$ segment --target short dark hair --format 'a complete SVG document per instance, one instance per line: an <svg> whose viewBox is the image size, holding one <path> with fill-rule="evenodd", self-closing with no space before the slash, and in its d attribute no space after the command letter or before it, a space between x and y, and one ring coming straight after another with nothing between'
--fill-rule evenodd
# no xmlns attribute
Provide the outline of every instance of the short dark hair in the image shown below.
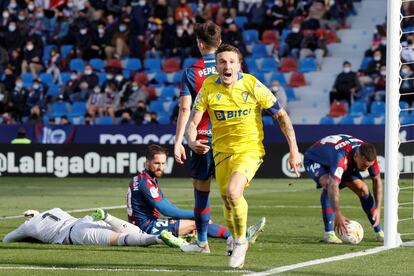
<svg viewBox="0 0 414 276"><path fill-rule="evenodd" d="M146 153L146 159L148 160L152 160L156 154L163 154L168 155L168 153L167 149L159 145L153 144L152 144L148 146Z"/></svg>
<svg viewBox="0 0 414 276"><path fill-rule="evenodd" d="M375 160L377 155L375 146L373 144L367 143L363 143L359 148L359 152L361 156L365 157L368 162L371 162Z"/></svg>
<svg viewBox="0 0 414 276"><path fill-rule="evenodd" d="M241 52L238 48L234 46L229 44L226 44L222 43L217 49L215 53L216 56L216 58L218 54L224 52L233 52L237 54L239 58L239 62L242 63L243 57Z"/></svg>
<svg viewBox="0 0 414 276"><path fill-rule="evenodd" d="M221 41L221 28L213 22L212 21L208 21L204 23L196 23L194 28L194 32L199 40L205 44L205 46L211 49L215 49L216 48L220 45Z"/></svg>

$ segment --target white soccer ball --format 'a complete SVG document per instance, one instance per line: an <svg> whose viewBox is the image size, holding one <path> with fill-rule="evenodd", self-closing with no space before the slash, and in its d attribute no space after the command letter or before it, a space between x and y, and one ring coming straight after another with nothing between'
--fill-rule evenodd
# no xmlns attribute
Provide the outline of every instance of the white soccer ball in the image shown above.
<svg viewBox="0 0 414 276"><path fill-rule="evenodd" d="M340 234L339 232L339 237L344 243L355 244L359 244L362 240L364 235L364 231L362 226L361 225L361 224L356 221L351 220L346 226L347 226L348 233Z"/></svg>

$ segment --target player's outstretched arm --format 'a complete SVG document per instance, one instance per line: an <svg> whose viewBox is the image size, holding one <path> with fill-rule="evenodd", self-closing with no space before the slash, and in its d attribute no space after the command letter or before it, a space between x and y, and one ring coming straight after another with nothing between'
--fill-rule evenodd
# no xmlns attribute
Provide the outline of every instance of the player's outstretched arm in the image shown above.
<svg viewBox="0 0 414 276"><path fill-rule="evenodd" d="M24 229L25 225L23 224L13 231L9 233L3 238L2 242L8 243L13 242L18 242L24 240L25 238L29 238L29 237Z"/></svg>
<svg viewBox="0 0 414 276"><path fill-rule="evenodd" d="M198 154L204 154L208 152L210 148L207 144L209 142L206 140L196 140L197 134L197 128L202 118L204 112L194 109L191 113L186 129L186 136L188 143L189 147L195 152Z"/></svg>
<svg viewBox="0 0 414 276"><path fill-rule="evenodd" d="M182 143L184 138L185 128L188 122L190 116L191 108L191 102L192 100L190 95L186 96L180 96L179 111L177 121L176 130L176 134L174 148L174 155L175 159L179 164L183 164L186 159L187 159L185 149Z"/></svg>
<svg viewBox="0 0 414 276"><path fill-rule="evenodd" d="M288 142L290 151L289 162L291 167L294 171L297 176L299 177L300 175L298 169L302 164L302 162L300 157L296 140L295 132L291 121L286 111L283 108L273 116L278 122L280 128L286 138L287 142Z"/></svg>
<svg viewBox="0 0 414 276"><path fill-rule="evenodd" d="M375 210L373 212L373 218L375 222L373 226L373 227L377 226L380 222L383 196L383 186L380 174L376 175L377 176L372 177L372 182L374 195L376 206Z"/></svg>

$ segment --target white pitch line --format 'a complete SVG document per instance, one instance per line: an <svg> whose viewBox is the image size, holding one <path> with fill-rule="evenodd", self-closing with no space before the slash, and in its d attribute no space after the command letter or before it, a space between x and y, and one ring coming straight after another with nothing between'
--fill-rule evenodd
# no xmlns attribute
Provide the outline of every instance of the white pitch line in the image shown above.
<svg viewBox="0 0 414 276"><path fill-rule="evenodd" d="M149 269L117 268L97 268L63 267L52 267L30 266L0 266L0 270L53 270L57 271L58 270L62 271L66 270L71 271L99 271L122 272L129 272L127 271L136 272L167 272L174 273L178 272L181 273L186 272L195 273L199 272L202 273L207 271L201 270L196 270L190 269L192 270L160 269ZM245 270L211 270L208 272L227 273L250 273L253 271Z"/></svg>
<svg viewBox="0 0 414 276"><path fill-rule="evenodd" d="M336 261L340 261L357 257L369 255L374 254L390 249L392 249L388 247L382 246L357 252L340 255L326 258L317 259L300 263L278 267L265 271L261 272L246 274L246 276L263 276L273 274L280 273L305 267L323 264Z"/></svg>

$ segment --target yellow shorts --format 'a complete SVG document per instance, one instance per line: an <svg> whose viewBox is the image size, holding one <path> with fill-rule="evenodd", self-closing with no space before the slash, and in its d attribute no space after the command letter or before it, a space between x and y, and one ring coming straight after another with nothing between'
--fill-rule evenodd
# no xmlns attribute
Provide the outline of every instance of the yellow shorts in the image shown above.
<svg viewBox="0 0 414 276"><path fill-rule="evenodd" d="M235 154L217 152L213 152L214 156L215 168L215 174L220 194L224 196L227 192L227 188L230 178L233 173L238 172L246 176L247 180L246 187L254 176L260 166L263 162L262 157L259 153L255 152L247 152Z"/></svg>

